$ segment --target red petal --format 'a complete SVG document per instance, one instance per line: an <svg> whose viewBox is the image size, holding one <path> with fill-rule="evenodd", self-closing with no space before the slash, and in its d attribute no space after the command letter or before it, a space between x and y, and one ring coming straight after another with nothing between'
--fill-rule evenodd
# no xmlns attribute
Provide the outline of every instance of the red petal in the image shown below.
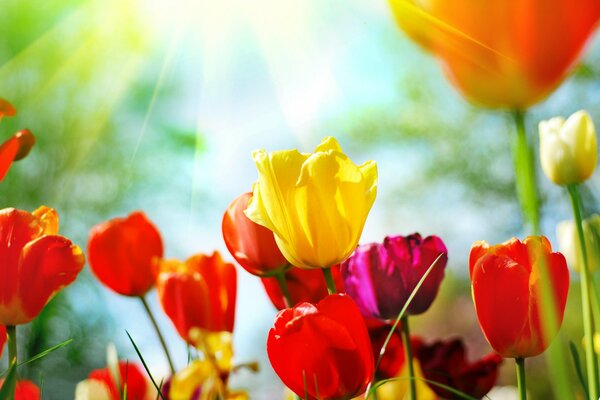
<svg viewBox="0 0 600 400"><path fill-rule="evenodd" d="M14 323L27 323L38 314L56 292L73 282L85 264L85 258L80 248L72 244L70 240L60 236L49 235L37 239L27 244L23 249L19 275L19 291L23 313L23 320Z"/></svg>

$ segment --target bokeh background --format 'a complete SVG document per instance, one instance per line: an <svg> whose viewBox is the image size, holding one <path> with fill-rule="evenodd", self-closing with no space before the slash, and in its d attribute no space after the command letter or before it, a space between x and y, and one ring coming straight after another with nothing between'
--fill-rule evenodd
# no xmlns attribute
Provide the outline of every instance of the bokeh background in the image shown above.
<svg viewBox="0 0 600 400"><path fill-rule="evenodd" d="M15 164L0 186L0 206L32 210L43 204L56 208L61 216L61 232L85 248L89 230L95 223L142 208L162 231L168 257L185 258L197 252L222 251L230 261L220 233L221 214L233 198L250 188L257 175L250 155L253 150L296 148L310 152L325 135L335 135L355 163L375 159L379 166L379 193L361 241L381 241L386 234L439 234L448 245L450 261L446 279L431 312L413 319L414 332L430 339L460 335L466 338L472 358L491 351L479 329L470 296L467 261L470 246L477 239L499 242L524 233L514 188L510 140L513 128L508 114L483 110L466 103L444 78L441 67L397 29L386 0L215 1L153 0L0 0L0 96L15 104L18 116L1 121L1 138L27 126L39 140L27 160ZM157 376L168 370L150 324L137 300L122 298L99 285L86 267L76 283L59 295L33 323L20 328L21 354L32 355L71 337L75 340L68 346L22 369L23 375L43 385L44 399L72 399L76 382L85 378L91 369L105 366L105 345L114 341L122 357L138 360L124 332L128 329ZM252 399L281 399L283 387L271 370L265 352L266 335L276 312L267 298L258 279L239 269L235 346L237 362L259 361L261 369L257 375L244 370L233 377L233 385L249 390ZM527 127L536 131L539 120L587 108L598 125L600 121L600 37L589 44L582 62L558 91L528 114ZM565 194L541 177L543 197L543 231L555 244L555 223L570 216ZM187 350L151 293L149 299L180 368L187 362ZM560 342L578 341L582 336L578 315L578 284L573 284ZM543 356L529 361L531 398L551 399ZM599 208L591 188L599 183L596 175L590 182L585 198L588 212ZM506 365L499 384L513 384L513 365Z"/></svg>

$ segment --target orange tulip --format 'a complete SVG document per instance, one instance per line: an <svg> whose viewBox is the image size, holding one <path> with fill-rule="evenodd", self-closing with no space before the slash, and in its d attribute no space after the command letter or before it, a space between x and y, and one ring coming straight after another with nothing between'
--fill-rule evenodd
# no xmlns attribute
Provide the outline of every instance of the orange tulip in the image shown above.
<svg viewBox="0 0 600 400"><path fill-rule="evenodd" d="M228 207L223 217L222 228L224 240L229 251L239 264L250 273L259 276L269 276L288 268L289 264L282 254L277 245L272 231L250 220L244 212L253 193L249 192L238 196Z"/></svg>
<svg viewBox="0 0 600 400"><path fill-rule="evenodd" d="M80 248L64 237L58 235L58 216L55 210L42 206L32 213L12 208L0 210L0 267L0 325L17 325L27 323L34 319L48 302L59 290L73 282L84 265L85 259Z"/></svg>
<svg viewBox="0 0 600 400"><path fill-rule="evenodd" d="M540 269L544 263L547 267L547 277L555 303L556 318L559 326L562 322L569 286L569 272L563 255L552 251L549 241L543 236L533 236L527 238L522 242L514 238L504 243L492 246L482 241L476 242L471 249L470 258L470 275L472 283L472 294L479 323L487 340L495 351L506 358L529 357L538 355L546 349L556 332L544 332L544 320L547 315L542 307L542 275Z"/></svg>
<svg viewBox="0 0 600 400"><path fill-rule="evenodd" d="M3 143L0 146L0 181L4 178L10 167L13 161L17 161L27 156L31 149L35 143L35 138L29 130L25 129L19 131ZM3 116L11 117L16 114L15 108L8 102L0 98L0 121Z"/></svg>
<svg viewBox="0 0 600 400"><path fill-rule="evenodd" d="M157 288L160 302L165 312L175 326L181 337L189 343L194 344L194 340L190 336L190 331L195 328L213 332L227 331L232 333L234 324L237 279L235 267L230 263L224 262L217 251L210 255L199 254L191 257L184 262L176 260L161 260L157 282Z"/></svg>
<svg viewBox="0 0 600 400"><path fill-rule="evenodd" d="M410 37L437 56L441 60L450 79L466 98L478 104L495 108L524 109L544 99L558 86L575 63L584 46L594 31L600 19L600 2L595 0L432 0L424 2L413 0L390 0L398 23Z"/></svg>
<svg viewBox="0 0 600 400"><path fill-rule="evenodd" d="M88 255L91 269L100 281L107 287L120 294L128 296L142 296L153 287L157 272L156 263L163 255L163 244L159 231L143 212L137 211L124 218L115 218L95 226L91 230L88 245Z"/></svg>

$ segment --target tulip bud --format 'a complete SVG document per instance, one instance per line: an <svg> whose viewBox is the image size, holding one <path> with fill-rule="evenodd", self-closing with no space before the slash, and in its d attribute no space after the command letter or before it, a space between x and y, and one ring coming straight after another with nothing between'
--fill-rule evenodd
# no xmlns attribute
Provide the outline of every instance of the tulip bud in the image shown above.
<svg viewBox="0 0 600 400"><path fill-rule="evenodd" d="M582 259L578 235L575 223L571 220L566 220L558 224L557 229L557 237L561 253L565 256L568 265L579 272ZM600 215L596 214L583 221L583 227L587 253L588 257L588 268L592 271L597 271L600 267Z"/></svg>
<svg viewBox="0 0 600 400"><path fill-rule="evenodd" d="M559 185L577 184L587 180L592 174L597 164L597 140L593 121L586 111L581 110L573 114L566 120L561 117L556 117L539 123L540 147L540 158L543 171L550 180Z"/></svg>

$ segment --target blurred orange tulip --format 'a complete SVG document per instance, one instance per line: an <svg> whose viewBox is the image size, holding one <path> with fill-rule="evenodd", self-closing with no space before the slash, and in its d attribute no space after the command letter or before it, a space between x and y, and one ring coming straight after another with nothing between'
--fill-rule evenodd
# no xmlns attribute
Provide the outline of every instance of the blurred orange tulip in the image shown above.
<svg viewBox="0 0 600 400"><path fill-rule="evenodd" d="M451 80L467 99L475 103L493 108L524 109L544 99L559 85L576 61L584 46L594 31L600 19L600 0L440 0L390 0L398 24L414 40L440 58Z"/></svg>
<svg viewBox="0 0 600 400"><path fill-rule="evenodd" d="M199 254L191 257L184 262L177 260L161 260L157 282L157 288L160 302L165 312L175 326L181 337L191 344L195 344L189 333L193 328L214 332L227 331L232 333L234 324L237 281L236 271L233 264L224 262L217 251L210 255Z"/></svg>
<svg viewBox="0 0 600 400"><path fill-rule="evenodd" d="M153 287L156 278L157 270L155 263L163 256L163 244L159 231L143 212L137 211L124 218L116 218L97 225L91 229L88 245L88 257L92 271L103 284L117 293L128 296L142 296Z"/></svg>
<svg viewBox="0 0 600 400"><path fill-rule="evenodd" d="M0 146L0 180L2 180L5 176L13 162L20 160L28 155L35 142L35 137L29 130L25 129L19 131L3 143ZM5 100L0 98L0 121L4 116L11 117L17 113L15 109L10 103Z"/></svg>
<svg viewBox="0 0 600 400"><path fill-rule="evenodd" d="M17 325L27 323L34 319L48 302L59 290L73 282L84 265L85 259L81 249L66 238L58 235L58 215L54 209L43 206L32 213L12 208L0 210L0 257L3 261L0 266L0 325Z"/></svg>

